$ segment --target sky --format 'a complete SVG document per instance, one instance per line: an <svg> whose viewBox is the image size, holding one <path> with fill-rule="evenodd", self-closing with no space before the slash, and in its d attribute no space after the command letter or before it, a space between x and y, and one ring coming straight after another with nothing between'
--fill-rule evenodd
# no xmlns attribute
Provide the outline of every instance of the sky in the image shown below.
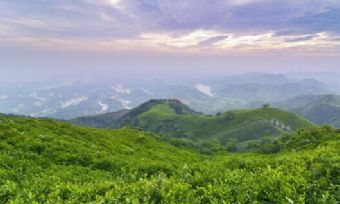
<svg viewBox="0 0 340 204"><path fill-rule="evenodd" d="M1 0L0 6L0 71L18 73L43 72L47 73L66 72L78 73L132 74L155 73L159 75L185 73L186 75L225 74L256 71L271 72L314 71L338 71L340 63L340 0L334 0L71 0Z"/></svg>

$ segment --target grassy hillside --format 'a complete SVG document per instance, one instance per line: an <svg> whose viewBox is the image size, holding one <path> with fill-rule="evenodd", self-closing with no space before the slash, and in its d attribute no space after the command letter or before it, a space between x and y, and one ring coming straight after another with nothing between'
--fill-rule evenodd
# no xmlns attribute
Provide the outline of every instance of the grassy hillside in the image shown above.
<svg viewBox="0 0 340 204"><path fill-rule="evenodd" d="M145 112L149 111L156 106L160 104L166 105L168 109L171 109L171 112L175 114L182 115L190 114L191 115L196 115L201 114L191 109L179 101L175 99L159 99L157 100L153 99L131 110L123 110L116 112L101 114L97 115L80 117L70 120L72 123L80 125L87 126L103 128L119 128L129 123L136 117ZM165 114L167 113L165 109Z"/></svg>
<svg viewBox="0 0 340 204"><path fill-rule="evenodd" d="M127 125L138 127L148 131L177 138L185 138L193 140L202 140L209 141L213 139L225 146L232 146L236 144L239 149L244 149L247 145L246 141L256 142L265 136L277 137L287 132L301 128L314 127L311 123L293 114L277 109L267 107L251 110L246 110L230 111L225 113L221 113L214 116L210 115L205 115L199 114L191 110L183 104L177 101L159 100L152 100L132 110L115 121L110 120L111 124L106 127L111 128L118 128ZM94 120L93 125L96 126L96 121L105 119L105 115L100 115L96 117L87 117L73 120L76 124L87 125L91 124L90 120Z"/></svg>
<svg viewBox="0 0 340 204"><path fill-rule="evenodd" d="M274 143L283 149L281 153L275 154L223 154L212 156L203 156L191 151L174 147L160 141L157 136L132 129L108 130L76 127L65 123L41 119L0 116L0 203L48 203L52 204L65 203L223 203L332 203L338 203L340 199L340 180L339 133L331 128L300 131L285 138L286 143L282 142ZM306 146L306 139L313 139L312 145Z"/></svg>
<svg viewBox="0 0 340 204"><path fill-rule="evenodd" d="M164 163L175 158L171 158L172 153L181 155L184 161L187 155L190 158L191 153L187 151L180 151L172 146L164 143L160 142L160 138L148 133L133 129L125 128L113 131L101 129L82 128L65 123L53 121L54 120L28 118L9 116L1 117L0 124L1 130L0 135L1 141L6 145L1 148L6 148L15 144L12 148L26 146L25 148L34 154L36 153L63 165L69 162L74 163L74 162L86 166L90 165L93 169L97 165L106 164L109 169L111 164L113 169L115 164L120 168L126 164L126 158L120 157L120 154L127 156L131 160L135 162L140 161L149 163L159 158L159 152L164 152L165 159ZM71 155L79 153L79 158L74 158Z"/></svg>
<svg viewBox="0 0 340 204"><path fill-rule="evenodd" d="M276 106L289 110L304 117L308 119L316 124L321 125L329 124L335 127L340 128L340 96L334 95L308 95L306 96L302 96L289 100L278 103Z"/></svg>
<svg viewBox="0 0 340 204"><path fill-rule="evenodd" d="M116 112L101 114L100 116L98 115L89 116L76 118L72 120L72 123L84 125L82 126L88 126L100 128L103 128L112 126L112 124L116 124L117 120L122 117L130 111L126 109L121 110Z"/></svg>

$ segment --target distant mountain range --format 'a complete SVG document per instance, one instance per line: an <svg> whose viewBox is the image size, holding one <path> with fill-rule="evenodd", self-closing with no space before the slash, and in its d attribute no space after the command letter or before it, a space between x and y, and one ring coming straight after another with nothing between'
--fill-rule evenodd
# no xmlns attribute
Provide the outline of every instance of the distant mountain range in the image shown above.
<svg viewBox="0 0 340 204"><path fill-rule="evenodd" d="M138 106L146 101L154 98L161 99L173 98L178 100L195 110L209 114L213 114L235 109L252 108L260 107L265 103L274 103L303 95L320 94L320 95L337 93L337 88L328 84L322 83L314 79L297 79L289 78L281 74L249 73L251 74L222 77L214 77L200 80L166 81L157 80L151 81L140 80L126 81L122 84L119 80L97 82L82 80L54 80L35 82L27 82L7 84L3 84L4 88L0 90L0 112L34 116L35 117L49 117L59 119L69 119L81 116L93 115L117 111L123 109L130 109Z"/></svg>

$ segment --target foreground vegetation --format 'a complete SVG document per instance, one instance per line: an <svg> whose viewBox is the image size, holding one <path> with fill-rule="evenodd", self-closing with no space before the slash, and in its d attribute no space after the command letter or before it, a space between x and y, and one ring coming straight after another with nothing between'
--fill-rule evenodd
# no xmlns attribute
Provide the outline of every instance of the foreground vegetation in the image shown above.
<svg viewBox="0 0 340 204"><path fill-rule="evenodd" d="M65 123L42 119L0 116L0 203L104 203L249 203L317 203L334 204L340 202L340 159L339 155L340 133L336 130L330 127L308 130L302 130L295 134L288 135L273 143L280 151L275 154L236 154L224 153L208 156L202 155L188 149L175 147L161 141L164 140L156 135L133 129L110 130L85 128L70 125Z"/></svg>

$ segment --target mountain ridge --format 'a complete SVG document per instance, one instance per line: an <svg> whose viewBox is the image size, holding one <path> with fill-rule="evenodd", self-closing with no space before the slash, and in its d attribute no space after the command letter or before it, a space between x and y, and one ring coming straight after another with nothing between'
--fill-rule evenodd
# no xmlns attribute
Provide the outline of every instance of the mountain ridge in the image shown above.
<svg viewBox="0 0 340 204"><path fill-rule="evenodd" d="M151 100L136 108L131 110L116 120L110 120L112 123L103 128L120 128L126 126L131 126L136 127L158 134L163 134L170 137L179 138L186 138L192 140L199 140L210 141L214 139L225 146L250 140L259 139L266 136L277 137L285 133L302 128L314 127L313 124L294 114L266 106L256 109L247 109L230 111L223 113L219 113L215 115L204 115L192 110L187 106L176 100L166 100ZM69 121L75 124L96 127L96 120L105 120L102 115L78 118Z"/></svg>
<svg viewBox="0 0 340 204"><path fill-rule="evenodd" d="M301 96L288 100L277 103L275 106L283 109L288 110L302 116L319 125L324 125L329 124L335 127L340 128L340 95L328 94L326 95L309 95Z"/></svg>

